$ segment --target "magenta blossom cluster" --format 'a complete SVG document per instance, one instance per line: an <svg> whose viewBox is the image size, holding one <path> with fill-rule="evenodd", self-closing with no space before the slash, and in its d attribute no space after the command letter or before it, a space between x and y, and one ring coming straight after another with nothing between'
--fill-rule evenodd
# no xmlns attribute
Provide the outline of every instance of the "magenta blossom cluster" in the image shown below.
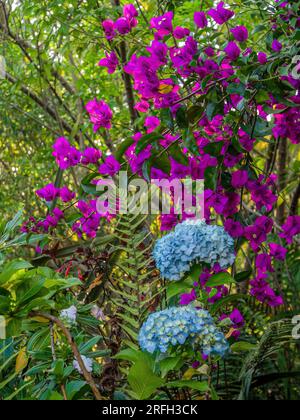
<svg viewBox="0 0 300 420"><path fill-rule="evenodd" d="M53 201L58 198L59 198L63 201L61 202L67 203L71 201L75 198L76 194L75 193L70 191L68 187L65 186L61 188L56 188L54 184L49 184L47 185L41 189L36 191L36 194L47 202L49 203Z"/></svg>
<svg viewBox="0 0 300 420"><path fill-rule="evenodd" d="M192 28L179 27L174 24L174 14L170 11L150 19L150 27L153 38L149 43L129 57L123 68L132 78L136 96L135 110L142 114L136 125L137 129L124 155L131 171L141 177L145 176L145 165L149 160L152 164L149 176L153 179L204 179L211 182L205 187L205 219L208 224L217 218L222 221L226 230L236 241L237 248L247 240L251 254L253 275L250 282L251 294L261 302L273 306L281 305L283 301L280 290L274 290L268 280L275 267L276 261L284 261L287 254L286 245L291 243L300 232L300 216L290 216L282 226L275 225L273 215L278 199L278 181L276 175L271 173L266 174L253 166L251 153L260 139L273 134L278 143L285 137L295 144L299 143L300 82L285 71L283 76L277 76L287 89L284 100L271 89L266 88L264 104L247 94L258 89L256 77L247 79L243 77L243 66L250 67L256 72L267 73L269 63L279 62L285 45L277 19L291 23L289 32L293 33L293 14L288 1L283 9L279 4L274 6L282 9L274 19L274 25L270 29L270 40L265 51L257 51L253 43L248 43L250 31L244 26L235 26L232 20L235 14L222 1L207 11L196 11ZM120 161L111 155L104 157L100 165L101 152L89 147L82 153L63 138L59 138L54 146L54 155L60 168L64 170L77 165L97 165L99 176L95 176L92 183L98 182L98 178L117 175L121 168ZM122 16L117 21L107 20L103 22L103 29L109 44L99 66L107 68L109 74L114 73L119 65L118 50L111 41L119 35L126 36L137 24L138 11L131 4L124 7ZM89 196L77 204L78 219L72 228L80 236L95 237L104 217L109 220L111 216L97 213L96 202ZM181 297L181 304L187 304L197 299L199 288L208 294L209 303L213 304L228 294L226 285L211 289L205 285L211 276L222 270L216 266L211 270L205 269L192 291ZM102 100L95 99L85 106L96 133L100 128L111 129L113 113L109 105ZM178 115L186 114L186 105L192 97L194 103L210 102L199 113L199 117L185 139L179 123ZM169 231L190 215L184 213L180 217L175 213L174 197L171 193L170 198L173 205L171 214L160 216L161 231ZM227 41L218 45L204 41L201 37L218 25L226 25ZM46 201L53 201L58 198L67 203L72 194L69 190L57 191L53 185L44 188L38 195ZM153 158L158 149L172 151L173 145L180 148L180 159L170 153L168 166ZM247 125L246 114L256 115L258 128ZM230 319L237 327L242 321L236 311ZM153 135L156 141L141 148L141 142ZM163 116L168 114L174 124L166 126ZM222 101L212 95L222 92ZM47 219L49 226L55 225L55 220ZM244 109L247 101L247 112L240 111ZM26 229L35 223L31 220ZM59 215L51 214L58 221Z"/></svg>
<svg viewBox="0 0 300 420"><path fill-rule="evenodd" d="M133 4L126 4L123 9L123 16L119 18L115 21L111 20L103 20L102 24L105 35L108 41L112 41L118 34L123 36L131 32L131 30L137 26L138 22L137 18L138 16L138 12Z"/></svg>
<svg viewBox="0 0 300 420"><path fill-rule="evenodd" d="M36 219L32 217L22 225L21 230L22 233L31 233L42 234L47 233L52 229L56 228L61 220L64 219L64 214L62 210L56 207L52 210L50 214L47 215L45 219L37 221Z"/></svg>
<svg viewBox="0 0 300 420"><path fill-rule="evenodd" d="M90 120L93 125L94 132L96 132L101 128L103 128L110 129L112 125L111 123L113 115L111 108L102 100L98 101L99 100L95 99L86 104L86 109L90 116Z"/></svg>
<svg viewBox="0 0 300 420"><path fill-rule="evenodd" d="M224 314L220 316L220 321L227 319L231 320L231 327L233 330L231 337L237 339L241 336L241 331L245 325L245 321L243 316L240 311L236 308L228 315Z"/></svg>
<svg viewBox="0 0 300 420"><path fill-rule="evenodd" d="M72 146L66 138L58 138L53 146L53 155L56 159L56 162L60 169L65 170L71 167L74 167L80 164L86 165L91 164L97 164L102 156L102 152L94 148L89 147L82 152L79 151L76 147ZM45 200L48 201L53 201L51 200Z"/></svg>

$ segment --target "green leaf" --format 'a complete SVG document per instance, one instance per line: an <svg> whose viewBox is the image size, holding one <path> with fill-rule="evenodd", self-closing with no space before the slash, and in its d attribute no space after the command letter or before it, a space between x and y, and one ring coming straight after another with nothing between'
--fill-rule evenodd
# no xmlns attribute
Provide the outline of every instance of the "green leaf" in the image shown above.
<svg viewBox="0 0 300 420"><path fill-rule="evenodd" d="M150 398L157 389L164 385L164 380L154 374L150 368L147 364L141 362L137 362L130 370L128 376L128 382L139 400L145 400Z"/></svg>
<svg viewBox="0 0 300 420"><path fill-rule="evenodd" d="M242 83L231 83L227 88L227 92L230 94L237 94L241 96L244 96L246 88L246 85Z"/></svg>
<svg viewBox="0 0 300 420"><path fill-rule="evenodd" d="M85 381L71 381L73 382L69 382L66 386L66 393L69 400L73 400L76 395L83 392L86 387L87 389L87 385Z"/></svg>
<svg viewBox="0 0 300 420"><path fill-rule="evenodd" d="M184 362L181 357L182 356L177 356L175 357L169 357L165 359L162 360L159 365L160 365L160 367L162 378L165 378L169 372L174 370L178 370Z"/></svg>
<svg viewBox="0 0 300 420"><path fill-rule="evenodd" d="M4 315L5 314L9 311L10 306L10 302L11 298L10 292L5 289L0 288L0 314Z"/></svg>
<svg viewBox="0 0 300 420"><path fill-rule="evenodd" d="M178 142L179 141L175 141L168 149L169 153L175 161L185 166L188 166L189 164L189 160L187 156L183 153Z"/></svg>
<svg viewBox="0 0 300 420"><path fill-rule="evenodd" d="M222 148L223 148L224 144L222 141L218 141L220 142L211 143L204 147L204 151L208 154L215 157L220 157Z"/></svg>
<svg viewBox="0 0 300 420"><path fill-rule="evenodd" d="M171 110L168 108L163 108L160 113L160 119L163 125L164 125L173 131L174 129L174 122Z"/></svg>
<svg viewBox="0 0 300 420"><path fill-rule="evenodd" d="M167 383L165 386L169 388L188 388L196 390L203 392L208 392L209 390L209 386L207 382L201 382L190 380L191 381L177 380L179 381L175 381Z"/></svg>
<svg viewBox="0 0 300 420"><path fill-rule="evenodd" d="M0 275L0 285L3 285L9 281L10 281L14 274L15 274L20 271L32 268L34 267L27 261L19 260L21 261L13 261L7 264L4 268L4 269Z"/></svg>
<svg viewBox="0 0 300 420"><path fill-rule="evenodd" d="M216 167L207 167L205 171L204 182L205 180L205 189L215 190L217 185L218 172L218 168Z"/></svg>
<svg viewBox="0 0 300 420"><path fill-rule="evenodd" d="M49 401L60 401L64 400L64 398L61 394L56 391L52 391L49 397L48 398Z"/></svg>
<svg viewBox="0 0 300 420"><path fill-rule="evenodd" d="M237 283L238 283L248 280L252 274L252 270L246 270L248 271L244 271L236 274L234 278Z"/></svg>
<svg viewBox="0 0 300 420"><path fill-rule="evenodd" d="M123 160L123 157L126 152L135 142L132 138L130 138L126 140L119 145L115 153L115 157L121 164Z"/></svg>
<svg viewBox="0 0 300 420"><path fill-rule="evenodd" d="M248 295L237 294L233 294L226 297L215 303L212 307L211 312L213 315L217 313L217 311L226 306L234 303L237 301L246 302L244 301L250 300L251 297Z"/></svg>
<svg viewBox="0 0 300 420"><path fill-rule="evenodd" d="M202 268L201 265L197 264L195 264L191 269L188 275L188 277L192 279L194 283L199 281L199 278L202 272Z"/></svg>
<svg viewBox="0 0 300 420"><path fill-rule="evenodd" d="M64 360L60 359L55 361L54 361L52 365L53 373L56 377L61 378L64 376Z"/></svg>
<svg viewBox="0 0 300 420"><path fill-rule="evenodd" d="M176 121L178 125L178 127L182 129L186 129L189 127L189 123L188 119L187 110L186 106L182 106L177 110L176 115Z"/></svg>
<svg viewBox="0 0 300 420"><path fill-rule="evenodd" d="M21 225L22 221L23 213L23 211L18 211L20 212L17 212L13 219L6 224L3 234L8 234L14 231L17 227Z"/></svg>
<svg viewBox="0 0 300 420"><path fill-rule="evenodd" d="M138 142L136 146L135 152L136 154L137 155L147 147L148 145L156 143L164 137L160 134L155 133L151 133L142 137Z"/></svg>
<svg viewBox="0 0 300 420"><path fill-rule="evenodd" d="M9 320L7 325L6 328L6 336L7 338L11 337L15 337L19 336L22 330L22 320L15 318Z"/></svg>
<svg viewBox="0 0 300 420"><path fill-rule="evenodd" d="M90 351L100 340L101 338L100 336L96 336L91 339L86 343L83 344L79 346L79 349L81 354L85 354L85 353Z"/></svg>
<svg viewBox="0 0 300 420"><path fill-rule="evenodd" d="M35 296L43 289L45 281L44 279L40 279L36 281L36 285L33 281L30 281L28 285L26 282L21 283L18 287L16 291L16 295L17 305L18 308L24 305L27 301L32 299Z"/></svg>
<svg viewBox="0 0 300 420"><path fill-rule="evenodd" d="M234 343L231 347L232 352L237 353L248 352L256 349L257 347L257 345L247 342L243 341L239 341L241 342Z"/></svg>
<svg viewBox="0 0 300 420"><path fill-rule="evenodd" d="M167 287L167 300L169 300L176 296L185 292L189 291L191 287L185 280L181 281L175 282L170 283Z"/></svg>
<svg viewBox="0 0 300 420"><path fill-rule="evenodd" d="M138 361L139 357L139 351L135 350L131 348L127 348L127 349L122 350L116 355L112 358L119 360L124 360L134 362Z"/></svg>
<svg viewBox="0 0 300 420"><path fill-rule="evenodd" d="M208 281L206 284L206 287L215 287L222 286L222 285L235 283L235 280L231 277L229 273L220 273L213 275Z"/></svg>

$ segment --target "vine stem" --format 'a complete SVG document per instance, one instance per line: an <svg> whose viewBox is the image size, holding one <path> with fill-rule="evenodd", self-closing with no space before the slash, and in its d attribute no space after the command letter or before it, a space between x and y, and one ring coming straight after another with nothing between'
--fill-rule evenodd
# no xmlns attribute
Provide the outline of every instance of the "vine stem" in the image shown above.
<svg viewBox="0 0 300 420"><path fill-rule="evenodd" d="M50 331L51 345L51 349L53 362L55 362L57 360L55 346L54 330L54 326L52 321L50 324ZM65 386L62 382L60 385L60 387L65 401L67 401L68 400L66 391Z"/></svg>
<svg viewBox="0 0 300 420"><path fill-rule="evenodd" d="M47 313L39 312L31 312L28 316L32 318L37 317L41 317L48 320L59 327L63 334L66 338L70 346L75 358L78 363L84 377L86 381L90 387L97 401L98 400L103 400L106 398L102 397L92 376L87 370L85 366L78 348L68 328L64 325L62 321L55 317Z"/></svg>

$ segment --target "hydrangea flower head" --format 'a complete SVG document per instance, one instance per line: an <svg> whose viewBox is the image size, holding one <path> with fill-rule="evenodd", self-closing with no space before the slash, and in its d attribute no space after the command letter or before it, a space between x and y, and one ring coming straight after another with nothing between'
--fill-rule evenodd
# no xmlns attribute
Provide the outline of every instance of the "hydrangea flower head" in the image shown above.
<svg viewBox="0 0 300 420"><path fill-rule="evenodd" d="M61 310L60 317L61 319L72 325L74 325L76 324L77 314L77 309L74 305L69 308L62 311Z"/></svg>
<svg viewBox="0 0 300 420"><path fill-rule="evenodd" d="M218 263L223 270L229 267L235 262L234 242L233 238L220 226L208 225L203 221L187 220L176 226L175 231L158 240L154 249L154 257L157 268L161 271L161 275L168 280L178 281L190 270L192 265L196 263L206 263L212 266Z"/></svg>
<svg viewBox="0 0 300 420"><path fill-rule="evenodd" d="M83 355L81 355L82 360L86 369L89 373L92 373L93 369L93 360ZM77 360L74 360L73 363L73 368L79 372L81 374L83 373L81 369Z"/></svg>
<svg viewBox="0 0 300 420"><path fill-rule="evenodd" d="M141 328L139 335L139 342L142 350L151 353L158 351L165 354L172 346L188 344L197 347L206 355L219 356L224 357L228 350L229 346L223 333L215 326L212 316L206 310L198 309L190 305L181 307L174 307L158 312L151 314Z"/></svg>

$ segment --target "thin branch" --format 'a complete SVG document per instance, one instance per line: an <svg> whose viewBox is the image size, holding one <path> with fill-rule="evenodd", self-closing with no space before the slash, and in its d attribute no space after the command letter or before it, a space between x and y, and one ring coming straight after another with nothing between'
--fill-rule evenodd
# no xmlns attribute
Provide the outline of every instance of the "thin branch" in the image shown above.
<svg viewBox="0 0 300 420"><path fill-rule="evenodd" d="M28 315L32 318L36 317L40 317L44 318L57 325L67 340L70 346L75 358L78 363L84 377L86 381L90 387L97 401L98 400L104 400L104 397L102 397L91 374L87 370L83 361L81 355L77 346L69 330L65 326L62 321L55 317L49 314L41 312L32 312Z"/></svg>
<svg viewBox="0 0 300 420"><path fill-rule="evenodd" d="M298 212L298 204L300 197L300 183L299 183L297 188L292 199L290 211L290 215L292 216L297 214Z"/></svg>

